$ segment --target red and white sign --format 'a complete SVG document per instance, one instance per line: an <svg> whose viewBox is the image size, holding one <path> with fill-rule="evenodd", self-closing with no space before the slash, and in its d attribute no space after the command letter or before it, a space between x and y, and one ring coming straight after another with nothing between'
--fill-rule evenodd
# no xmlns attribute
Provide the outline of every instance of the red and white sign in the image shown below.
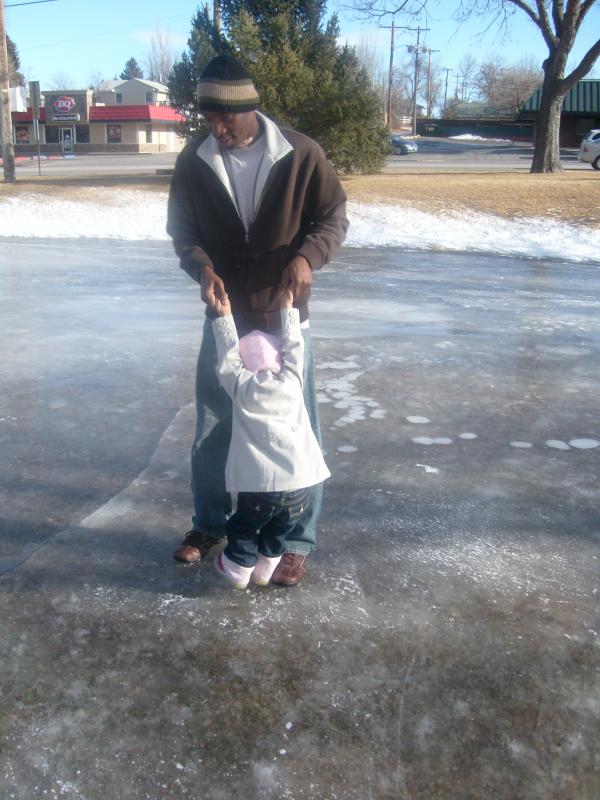
<svg viewBox="0 0 600 800"><path fill-rule="evenodd" d="M72 111L76 106L76 102L73 97L66 96L62 96L57 98L52 105L54 111L58 113L68 113Z"/></svg>

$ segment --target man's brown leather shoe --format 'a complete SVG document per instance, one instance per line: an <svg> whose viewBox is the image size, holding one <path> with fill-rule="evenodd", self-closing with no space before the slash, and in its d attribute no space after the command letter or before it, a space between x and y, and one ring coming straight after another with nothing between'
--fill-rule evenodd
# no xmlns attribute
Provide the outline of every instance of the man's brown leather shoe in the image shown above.
<svg viewBox="0 0 600 800"><path fill-rule="evenodd" d="M176 549L173 554L174 559L188 564L197 562L204 558L209 552L214 547L222 541L225 537L216 537L204 532L191 530L185 535L184 539Z"/></svg>
<svg viewBox="0 0 600 800"><path fill-rule="evenodd" d="M307 556L294 553L285 553L282 557L271 578L271 582L275 584L290 587L299 584L306 575L306 562Z"/></svg>

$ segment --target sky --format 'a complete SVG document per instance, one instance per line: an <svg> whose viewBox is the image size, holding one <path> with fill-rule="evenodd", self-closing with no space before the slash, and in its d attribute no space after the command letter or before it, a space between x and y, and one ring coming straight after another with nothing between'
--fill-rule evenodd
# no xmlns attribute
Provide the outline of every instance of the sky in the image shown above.
<svg viewBox="0 0 600 800"><path fill-rule="evenodd" d="M113 78L123 70L126 61L133 56L143 68L153 32L158 26L167 34L176 55L186 49L191 19L198 5L188 0L128 0L58 0L36 5L10 6L25 0L5 0L7 31L17 46L26 80L40 80L42 90L51 88L57 74L66 75L68 89L87 88L94 76ZM514 15L510 40L499 39L495 26L482 35L490 20L474 19L460 29L451 19L452 9L456 7L456 0L434 0L430 16L419 24L430 29L420 41L433 50L440 50L432 56L441 67L451 69L450 78L458 73L461 60L469 52L478 62L495 55L509 65L531 55L540 64L547 54L541 35L521 11ZM389 61L390 31L360 20L338 7L341 29L341 41L355 45L365 42L376 49L382 64ZM580 57L594 40L600 27L600 2L596 2L584 25L573 55ZM414 42L415 33L399 30L396 35L396 57L399 62L406 57L406 46ZM335 0L331 0L330 11L336 10ZM592 75L600 76L598 63ZM397 18L396 24L409 24Z"/></svg>

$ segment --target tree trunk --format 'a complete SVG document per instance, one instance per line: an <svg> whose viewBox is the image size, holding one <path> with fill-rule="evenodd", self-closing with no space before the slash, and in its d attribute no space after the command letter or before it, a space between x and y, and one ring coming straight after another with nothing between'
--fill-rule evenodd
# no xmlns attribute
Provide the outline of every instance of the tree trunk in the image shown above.
<svg viewBox="0 0 600 800"><path fill-rule="evenodd" d="M550 73L550 69L547 65L542 88L542 96L536 124L534 139L534 154L531 169L531 173L554 173L562 170L560 159L560 141L559 137L560 129L561 111L564 94L559 91L559 81Z"/></svg>

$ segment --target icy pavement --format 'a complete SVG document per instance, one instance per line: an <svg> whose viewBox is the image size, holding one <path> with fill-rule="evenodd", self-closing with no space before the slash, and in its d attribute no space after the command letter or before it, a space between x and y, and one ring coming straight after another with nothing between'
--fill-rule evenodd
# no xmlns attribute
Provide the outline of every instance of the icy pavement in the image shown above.
<svg viewBox="0 0 600 800"><path fill-rule="evenodd" d="M2 508L0 602L0 795L1 799L141 800L280 800L591 800L600 796L597 744L600 731L599 502L600 276L597 265L483 256L349 249L317 277L313 309L323 430L330 468L319 545L306 580L298 589L235 592L222 585L210 565L183 568L171 560L172 548L189 525L188 452L193 426L193 371L200 329L199 293L176 268L167 243L7 241L0 244L0 311L5 329L1 352L0 477Z"/></svg>

